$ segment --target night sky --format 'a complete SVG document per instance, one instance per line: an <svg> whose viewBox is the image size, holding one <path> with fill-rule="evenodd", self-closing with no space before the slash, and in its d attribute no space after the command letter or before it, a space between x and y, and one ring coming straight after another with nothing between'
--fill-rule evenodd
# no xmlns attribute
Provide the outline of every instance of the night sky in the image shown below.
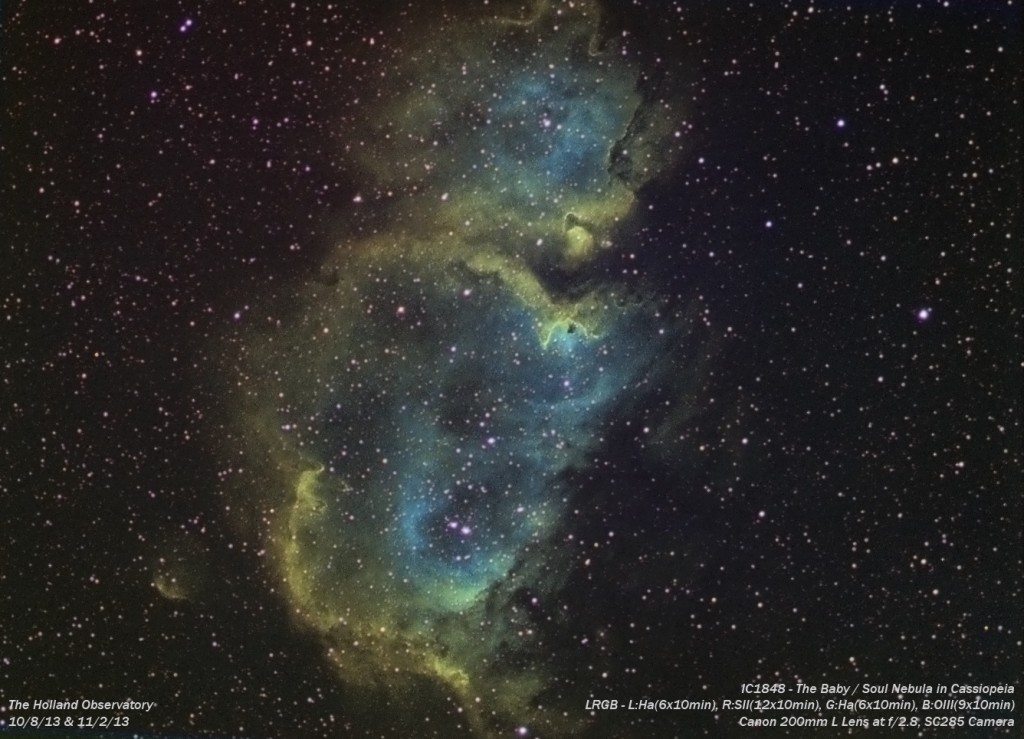
<svg viewBox="0 0 1024 739"><path fill-rule="evenodd" d="M719 3L589 0L287 3L246 0L38 2L0 2L0 732L18 736L263 737L688 737L868 735L863 729L741 728L742 711L721 709L746 683L1010 685L1022 690L1021 10L1016 2ZM9 700L155 701L117 731L15 729L17 717L118 715L118 711L12 710ZM1018 736L1021 711L984 714L1016 719L1017 728L908 729L903 736ZM628 699L718 701L717 709L656 712L622 710ZM589 699L618 699L619 710L587 709ZM824 709L785 712L811 717L842 716Z"/></svg>

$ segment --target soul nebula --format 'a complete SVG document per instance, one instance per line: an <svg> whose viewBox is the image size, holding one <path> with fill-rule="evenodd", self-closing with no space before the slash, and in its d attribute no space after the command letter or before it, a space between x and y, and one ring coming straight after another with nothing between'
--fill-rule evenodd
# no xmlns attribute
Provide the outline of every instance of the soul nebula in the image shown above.
<svg viewBox="0 0 1024 739"><path fill-rule="evenodd" d="M661 314L656 300L629 292L598 264L627 240L639 188L658 173L656 150L674 115L647 98L625 52L603 36L596 9L582 3L551 3L522 17L438 20L429 45L405 56L379 96L364 108L346 153L362 180L350 214L354 223L323 264L318 277L300 285L284 317L252 332L245 343L238 417L253 458L263 458L267 495L244 491L242 519L262 519L282 591L302 624L320 633L345 684L385 692L424 690L450 703L481 736L534 725L549 735L572 733L576 722L559 709L541 635L531 628L529 606L557 594L569 565L565 544L576 472L586 468L616 413L684 363L686 320Z"/></svg>

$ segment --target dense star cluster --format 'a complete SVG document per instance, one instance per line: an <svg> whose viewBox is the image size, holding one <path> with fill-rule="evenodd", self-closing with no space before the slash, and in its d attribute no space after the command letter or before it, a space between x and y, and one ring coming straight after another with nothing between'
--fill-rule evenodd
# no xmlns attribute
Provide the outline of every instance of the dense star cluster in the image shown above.
<svg viewBox="0 0 1024 739"><path fill-rule="evenodd" d="M73 716L76 735L283 737L745 737L773 713L723 707L751 686L970 685L1021 689L1020 11L1014 3L753 4L563 0L408 3L97 2L61 8L29 3L0 4L0 235L0 489L7 521L0 562L0 732L24 730L31 716ZM841 718L844 732L873 717L794 707L801 721ZM92 706L115 706L125 724L80 723ZM647 700L688 701L686 711L623 708ZM813 723L795 723L777 736L816 736ZM977 716L1020 719L995 708Z"/></svg>

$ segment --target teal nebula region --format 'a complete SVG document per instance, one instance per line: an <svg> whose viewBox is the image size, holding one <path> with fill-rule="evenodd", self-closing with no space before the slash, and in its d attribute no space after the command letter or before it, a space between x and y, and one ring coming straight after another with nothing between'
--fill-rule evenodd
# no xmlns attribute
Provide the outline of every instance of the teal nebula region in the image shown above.
<svg viewBox="0 0 1024 739"><path fill-rule="evenodd" d="M600 336L585 336L585 330L572 324L555 328L545 345L539 340L534 316L493 281L478 280L464 292L436 291L426 284L421 287L422 326L374 370L379 383L360 392L344 381L345 367L339 367L341 380L308 416L317 433L309 453L325 465L325 475L345 477L347 470L359 469L361 494L345 496L325 509L325 525L344 531L349 520L395 519L375 548L383 546L396 580L404 582L422 598L435 598L446 607L465 607L510 569L526 544L542 542L561 513L561 475L571 465L585 463L583 452L592 445L618 395L637 381L664 352L664 342L636 311L617 311ZM372 328L383 339L393 331L388 317Z"/></svg>
<svg viewBox="0 0 1024 739"><path fill-rule="evenodd" d="M389 183L416 180L439 188L475 192L484 191L504 207L536 208L542 199L560 200L575 193L590 195L608 187L608 158L636 114L636 73L607 54L596 50L593 29L579 24L587 14L580 6L576 10L550 9L529 23L495 19L476 26L476 33L450 32L443 47L425 50L423 59L409 70L403 83L418 93L385 102L386 114L367 119L364 142L369 167ZM391 166L397 159L403 163L400 168ZM443 89L437 80L449 80Z"/></svg>

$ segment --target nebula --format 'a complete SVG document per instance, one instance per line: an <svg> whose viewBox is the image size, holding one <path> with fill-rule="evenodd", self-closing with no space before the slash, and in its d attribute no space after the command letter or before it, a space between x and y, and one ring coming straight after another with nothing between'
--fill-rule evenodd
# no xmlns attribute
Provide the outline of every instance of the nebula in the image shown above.
<svg viewBox="0 0 1024 739"><path fill-rule="evenodd" d="M290 315L246 337L238 420L253 456L269 458L261 473L266 494L245 490L242 518L263 518L281 587L300 623L320 633L345 683L392 691L427 685L454 700L479 736L532 726L548 735L572 734L579 722L546 703L547 677L515 599L525 587L538 598L558 590L566 569L563 543L573 470L585 468L619 409L659 375L671 371L680 347L679 326L659 315L655 302L630 295L592 266L627 234L638 185L657 174L651 147L671 124L665 110L652 110L637 89L637 71L599 35L597 9L586 3L541 4L527 18L439 20L434 44L406 54L379 99L369 104L344 138L362 187L351 212L356 223L323 263L319 279L300 284Z"/></svg>

